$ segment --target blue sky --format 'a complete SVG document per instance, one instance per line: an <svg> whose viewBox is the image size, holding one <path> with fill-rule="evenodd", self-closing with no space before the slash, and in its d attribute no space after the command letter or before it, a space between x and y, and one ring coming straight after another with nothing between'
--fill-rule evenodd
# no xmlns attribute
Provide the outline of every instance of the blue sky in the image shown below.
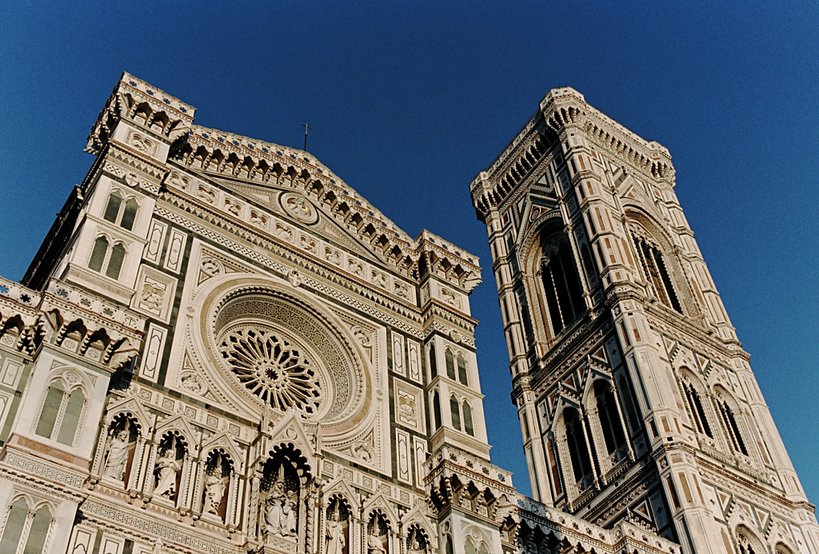
<svg viewBox="0 0 819 554"><path fill-rule="evenodd" d="M819 5L814 2L680 2L572 3L406 2L149 2L96 5L80 2L5 2L0 5L0 237L0 275L19 279L73 184L81 182L93 159L82 151L88 131L123 69L198 107L197 123L299 148L304 120L313 126L309 150L413 236L425 227L482 257L485 282L472 296L474 315L481 320L477 336L493 461L515 472L516 485L529 491L517 422L509 398L508 367L485 232L469 204L468 185L476 173L491 163L552 87L569 85L581 91L590 103L647 139L659 141L670 149L677 169L677 193L744 346L810 499L819 502L819 432L819 335L818 315L819 161Z"/></svg>

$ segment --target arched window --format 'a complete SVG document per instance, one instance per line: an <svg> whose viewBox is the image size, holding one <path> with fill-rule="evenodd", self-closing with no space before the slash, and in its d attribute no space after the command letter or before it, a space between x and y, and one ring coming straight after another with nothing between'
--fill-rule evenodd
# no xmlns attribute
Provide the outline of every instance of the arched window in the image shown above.
<svg viewBox="0 0 819 554"><path fill-rule="evenodd" d="M452 540L448 534L443 535L444 548L445 554L453 554L454 549L453 545Z"/></svg>
<svg viewBox="0 0 819 554"><path fill-rule="evenodd" d="M594 389L599 420L603 433L605 443L608 454L612 454L625 443L625 438L616 404L616 400L612 392L610 384L599 380L594 384Z"/></svg>
<svg viewBox="0 0 819 554"><path fill-rule="evenodd" d="M739 554L762 554L766 551L762 544L750 530L743 526L738 527L736 534L738 550Z"/></svg>
<svg viewBox="0 0 819 554"><path fill-rule="evenodd" d="M446 347L445 354L445 366L446 364L447 377L455 381L456 377L454 360L454 356L452 350Z"/></svg>
<svg viewBox="0 0 819 554"><path fill-rule="evenodd" d="M629 423L632 433L636 430L641 428L640 421L634 404L634 400L629 387L624 376L622 374L618 379L618 389L623 399Z"/></svg>
<svg viewBox="0 0 819 554"><path fill-rule="evenodd" d="M466 361L462 353L458 353L457 358L458 379L463 385L468 385Z"/></svg>
<svg viewBox="0 0 819 554"><path fill-rule="evenodd" d="M682 314L683 311L670 277L664 260L660 250L654 243L641 236L634 236L634 242L636 251L646 278L651 284L655 295L660 302Z"/></svg>
<svg viewBox="0 0 819 554"><path fill-rule="evenodd" d="M44 552L45 543L52 520L51 510L44 506L40 507L36 512L31 513L25 498L19 498L12 505L9 511L2 537L0 541L0 553L17 552L21 544L25 545L23 549L24 554L40 554Z"/></svg>
<svg viewBox="0 0 819 554"><path fill-rule="evenodd" d="M91 256L88 265L89 269L98 272L104 272L105 275L113 279L118 279L122 268L126 251L125 246L121 243L116 243L113 248L109 248L110 244L109 240L104 236L99 236L95 241Z"/></svg>
<svg viewBox="0 0 819 554"><path fill-rule="evenodd" d="M431 379L434 379L437 375L437 364L435 347L431 343L429 350L430 367Z"/></svg>
<svg viewBox="0 0 819 554"><path fill-rule="evenodd" d="M135 198L130 198L123 203L123 197L121 191L115 190L109 196L103 217L108 221L119 225L126 230L132 230L138 208L138 203Z"/></svg>
<svg viewBox="0 0 819 554"><path fill-rule="evenodd" d="M433 393L433 412L435 430L441 427L441 411L439 394L437 390Z"/></svg>
<svg viewBox="0 0 819 554"><path fill-rule="evenodd" d="M125 206L120 224L124 228L128 230L132 230L136 215L138 207L138 202L133 198L131 198L126 201Z"/></svg>
<svg viewBox="0 0 819 554"><path fill-rule="evenodd" d="M462 404L463 420L464 431L471 436L474 436L474 431L472 414L472 410L470 405L465 399Z"/></svg>
<svg viewBox="0 0 819 554"><path fill-rule="evenodd" d="M709 425L699 393L693 384L683 380L682 386L689 412L697 430L700 434L704 434L713 439L713 434Z"/></svg>
<svg viewBox="0 0 819 554"><path fill-rule="evenodd" d="M109 245L107 238L103 236L99 236L95 241L91 256L89 263L89 268L95 271L101 271L108 251Z"/></svg>
<svg viewBox="0 0 819 554"><path fill-rule="evenodd" d="M109 196L104 215L104 219L111 222L116 223L119 216L123 198L120 192L115 190Z"/></svg>
<svg viewBox="0 0 819 554"><path fill-rule="evenodd" d="M450 396L450 407L452 423L453 427L458 430L461 430L461 421L459 405L459 400L454 396Z"/></svg>
<svg viewBox="0 0 819 554"><path fill-rule="evenodd" d="M47 507L41 507L33 516L26 543L24 554L38 554L43 552L51 523L52 519L52 515Z"/></svg>
<svg viewBox="0 0 819 554"><path fill-rule="evenodd" d="M557 451L555 443L552 438L547 438L547 456L551 475L551 479L555 493L555 497L559 497L563 492L557 458Z"/></svg>
<svg viewBox="0 0 819 554"><path fill-rule="evenodd" d="M553 334L557 335L579 316L585 309L582 290L577 274L570 247L564 237L559 237L545 244L540 266L540 272L546 306L551 324Z"/></svg>
<svg viewBox="0 0 819 554"><path fill-rule="evenodd" d="M577 410L570 408L565 410L563 415L564 419L567 444L569 451L575 480L579 481L592 472L591 463L591 458L584 434L583 425Z"/></svg>
<svg viewBox="0 0 819 554"><path fill-rule="evenodd" d="M718 398L716 402L720 414L730 443L733 450L739 452L747 456L748 452L739 429L734 413L731 407L725 399Z"/></svg>
<svg viewBox="0 0 819 554"><path fill-rule="evenodd" d="M66 392L61 381L57 380L48 387L42 410L35 429L37 435L56 440L62 444L69 446L73 445L85 403L85 395L80 388L74 388L71 392Z"/></svg>

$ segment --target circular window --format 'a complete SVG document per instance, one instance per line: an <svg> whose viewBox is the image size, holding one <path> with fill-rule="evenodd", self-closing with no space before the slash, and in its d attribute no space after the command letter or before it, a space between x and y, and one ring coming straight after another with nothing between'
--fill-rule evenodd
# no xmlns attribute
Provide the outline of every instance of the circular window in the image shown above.
<svg viewBox="0 0 819 554"><path fill-rule="evenodd" d="M251 414L266 406L279 415L294 410L315 423L320 421L328 436L347 432L369 415L372 402L370 376L354 341L344 330L343 323L314 303L313 299L293 291L283 290L269 282L242 275L218 284L205 294L197 332L190 336L203 338L202 346L210 351L214 365L204 367L209 373L208 380L229 405L242 406Z"/></svg>
<svg viewBox="0 0 819 554"><path fill-rule="evenodd" d="M321 395L321 386L313 365L306 355L300 349L276 334L274 330L257 326L240 326L229 330L223 337L219 346L222 356L239 380L247 389L277 410L283 411L294 408L313 415L317 410Z"/></svg>

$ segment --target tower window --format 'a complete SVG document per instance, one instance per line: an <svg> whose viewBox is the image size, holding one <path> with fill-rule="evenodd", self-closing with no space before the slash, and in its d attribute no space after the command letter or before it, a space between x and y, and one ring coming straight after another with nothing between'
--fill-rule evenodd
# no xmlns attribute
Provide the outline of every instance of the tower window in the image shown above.
<svg viewBox="0 0 819 554"><path fill-rule="evenodd" d="M460 405L458 399L454 396L450 396L450 407L452 422L453 427L458 430L461 430L461 426Z"/></svg>
<svg viewBox="0 0 819 554"><path fill-rule="evenodd" d="M541 277L546 305L551 323L552 331L556 336L581 314L584 309L582 290L571 254L571 250L567 242L561 241L546 248L541 263Z"/></svg>
<svg viewBox="0 0 819 554"><path fill-rule="evenodd" d="M77 388L67 393L64 389L62 384L59 380L52 383L48 388L42 410L35 431L37 435L56 440L62 444L69 446L73 445L85 402L85 396L82 390Z"/></svg>
<svg viewBox="0 0 819 554"><path fill-rule="evenodd" d="M717 403L729 440L734 451L740 452L744 455L748 456L748 451L742 437L733 411L726 400L720 398Z"/></svg>
<svg viewBox="0 0 819 554"><path fill-rule="evenodd" d="M466 362L464 356L460 353L458 353L457 358L458 380L464 385L468 385Z"/></svg>
<svg viewBox="0 0 819 554"><path fill-rule="evenodd" d="M465 400L462 402L463 420L464 431L470 436L474 436L474 429L473 425L472 412L470 404Z"/></svg>
<svg viewBox="0 0 819 554"><path fill-rule="evenodd" d="M661 303L669 307L682 314L683 312L681 305L675 291L664 260L660 251L656 245L648 241L642 237L634 237L635 247L645 276L651 284L655 295Z"/></svg>
<svg viewBox="0 0 819 554"><path fill-rule="evenodd" d="M6 518L5 527L0 543L0 552L17 552L22 547L24 553L38 553L43 552L48 534L52 521L52 514L46 506L42 506L36 512L30 509L25 499L20 498L11 505Z"/></svg>
<svg viewBox="0 0 819 554"><path fill-rule="evenodd" d="M102 273L113 279L117 279L120 274L126 252L125 246L121 243L116 243L111 249L109 240L104 236L98 236L94 244L88 266L91 270Z"/></svg>
<svg viewBox="0 0 819 554"><path fill-rule="evenodd" d="M452 350L446 347L445 354L445 363L446 367L447 377L453 380L457 379L456 378L454 356Z"/></svg>
<svg viewBox="0 0 819 554"><path fill-rule="evenodd" d="M691 416L698 432L707 436L713 439L713 434L708 423L701 400L699 393L691 383L683 382L683 389Z"/></svg>
<svg viewBox="0 0 819 554"><path fill-rule="evenodd" d="M598 381L594 387L597 406L598 416L601 426L608 454L612 454L626 442L625 437L616 404L616 401L611 389L610 385L602 381Z"/></svg>
<svg viewBox="0 0 819 554"><path fill-rule="evenodd" d="M131 198L124 201L122 194L116 190L109 196L103 217L108 221L119 225L126 230L132 230L134 223L138 207L137 199Z"/></svg>
<svg viewBox="0 0 819 554"><path fill-rule="evenodd" d="M592 472L590 455L585 438L582 422L577 411L573 409L567 409L564 414L564 419L567 443L571 459L574 477L576 481L580 481L585 476Z"/></svg>
<svg viewBox="0 0 819 554"><path fill-rule="evenodd" d="M430 345L429 353L430 361L430 369L431 379L434 379L437 375L437 366L436 353L434 345Z"/></svg>
<svg viewBox="0 0 819 554"><path fill-rule="evenodd" d="M433 415L434 425L436 429L440 428L441 424L441 411L439 394L437 390L433 393Z"/></svg>

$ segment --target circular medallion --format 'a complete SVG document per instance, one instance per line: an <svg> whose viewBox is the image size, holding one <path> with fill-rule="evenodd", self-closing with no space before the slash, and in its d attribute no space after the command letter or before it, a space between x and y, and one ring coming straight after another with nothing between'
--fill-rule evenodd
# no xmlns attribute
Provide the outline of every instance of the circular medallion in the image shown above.
<svg viewBox="0 0 819 554"><path fill-rule="evenodd" d="M315 224L318 220L318 213L314 206L303 196L299 194L291 192L286 192L280 196L280 203L285 211L296 220L306 224Z"/></svg>

